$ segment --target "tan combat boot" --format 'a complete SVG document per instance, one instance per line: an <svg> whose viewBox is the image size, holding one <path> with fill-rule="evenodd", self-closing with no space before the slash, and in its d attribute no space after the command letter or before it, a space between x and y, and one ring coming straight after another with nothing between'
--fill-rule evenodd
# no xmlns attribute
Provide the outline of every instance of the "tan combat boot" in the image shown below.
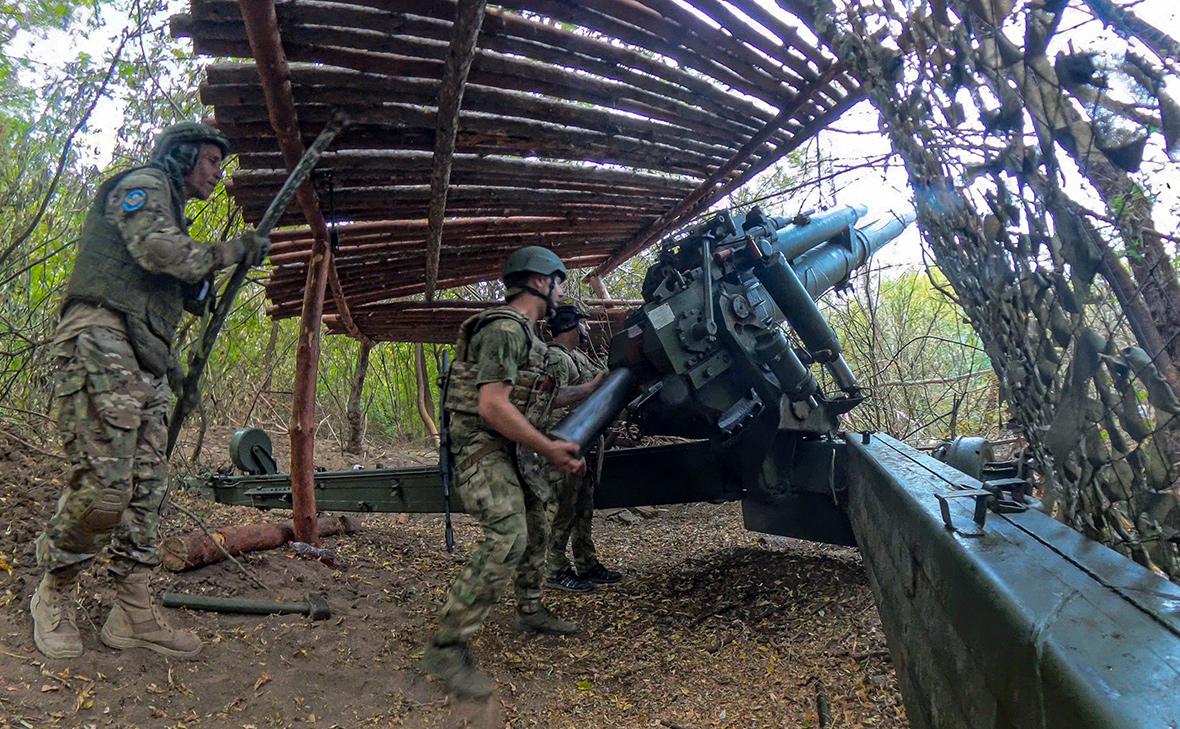
<svg viewBox="0 0 1180 729"><path fill-rule="evenodd" d="M491 694L494 688L494 683L478 670L471 659L469 646L465 643L440 646L432 643L427 649L420 663L421 668L427 673L443 680L446 684L449 692L457 696L478 699L484 698Z"/></svg>
<svg viewBox="0 0 1180 729"><path fill-rule="evenodd" d="M76 569L67 568L58 572L46 572L30 601L30 610L34 623L34 641L38 650L48 658L59 659L77 657L83 654L83 647L75 620L73 601L70 594L77 573Z"/></svg>
<svg viewBox="0 0 1180 729"><path fill-rule="evenodd" d="M537 611L529 613L518 611L515 627L518 632L530 632L548 635L570 635L578 632L578 627L574 624L561 619L555 615L544 606L540 606Z"/></svg>
<svg viewBox="0 0 1180 729"><path fill-rule="evenodd" d="M179 658L193 658L201 651L202 643L193 633L176 629L170 626L162 616L149 591L150 569L138 567L125 576L115 576L116 601L100 633L100 639L107 646L115 649L144 648L169 656Z"/></svg>

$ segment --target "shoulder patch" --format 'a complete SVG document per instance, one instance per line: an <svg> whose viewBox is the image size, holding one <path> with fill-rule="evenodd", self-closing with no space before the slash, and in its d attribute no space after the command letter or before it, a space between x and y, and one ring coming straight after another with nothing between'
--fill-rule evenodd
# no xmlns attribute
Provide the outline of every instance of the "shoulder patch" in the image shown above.
<svg viewBox="0 0 1180 729"><path fill-rule="evenodd" d="M145 190L139 187L128 190L125 194L121 206L122 210L127 213L134 212L143 207L147 200L147 194Z"/></svg>

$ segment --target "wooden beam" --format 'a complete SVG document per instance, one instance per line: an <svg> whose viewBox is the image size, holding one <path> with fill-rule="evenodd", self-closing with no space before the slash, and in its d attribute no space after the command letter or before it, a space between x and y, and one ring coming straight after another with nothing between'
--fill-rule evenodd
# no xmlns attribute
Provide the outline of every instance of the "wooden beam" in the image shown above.
<svg viewBox="0 0 1180 729"><path fill-rule="evenodd" d="M586 282L595 293L599 297L604 300L610 300L611 296L600 275L592 274L585 278Z"/></svg>
<svg viewBox="0 0 1180 729"><path fill-rule="evenodd" d="M290 435L292 447L291 464L293 526L297 540L312 544L319 542L314 487L315 394L319 356L319 334L325 291L332 265L326 226L313 185L309 179L298 191L296 199L315 237L315 243L308 267L302 307ZM240 0L240 8L266 101L269 119L289 171L297 165L304 152L292 94L288 66L282 47L274 4L257 0ZM342 297L336 304L342 321L350 331L356 329Z"/></svg>
<svg viewBox="0 0 1180 729"><path fill-rule="evenodd" d="M733 174L743 164L749 161L753 153L808 102L820 88L825 87L840 71L842 64L837 63L828 68L818 81L796 95L780 108L780 112L726 162L711 174L687 197L652 223L639 235L622 246L604 262L593 270L590 275L600 276L611 271L632 256L642 250L684 215L697 208L704 199L711 198L709 204L720 197L717 192L722 181ZM767 155L772 161L782 157L789 151L791 145L784 145Z"/></svg>
<svg viewBox="0 0 1180 729"><path fill-rule="evenodd" d="M425 297L427 301L433 301L437 280L447 195L458 129L459 113L466 82L475 54L477 39L484 15L486 0L458 0L449 49L447 54L438 105L437 122L431 176L431 196L428 211L428 234L426 244L426 256Z"/></svg>

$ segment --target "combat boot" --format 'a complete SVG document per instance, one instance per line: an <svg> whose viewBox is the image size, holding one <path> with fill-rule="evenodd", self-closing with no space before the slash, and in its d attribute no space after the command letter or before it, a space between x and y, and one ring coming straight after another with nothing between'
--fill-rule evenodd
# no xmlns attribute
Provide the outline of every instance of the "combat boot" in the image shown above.
<svg viewBox="0 0 1180 729"><path fill-rule="evenodd" d="M562 620L556 616L542 605L536 612L528 613L518 611L515 628L519 632L532 632L547 635L568 635L577 633L579 629L575 624Z"/></svg>
<svg viewBox="0 0 1180 729"><path fill-rule="evenodd" d="M578 577L593 584L612 584L620 581L623 576L620 572L612 570L606 567L597 561L590 569L578 573Z"/></svg>
<svg viewBox="0 0 1180 729"><path fill-rule="evenodd" d="M444 681L450 693L462 697L479 699L484 698L491 694L494 688L494 683L477 669L471 657L469 646L465 643L442 646L431 643L420 662L423 671Z"/></svg>
<svg viewBox="0 0 1180 729"><path fill-rule="evenodd" d="M195 634L171 627L163 617L150 595L149 586L150 570L138 566L125 576L115 576L116 601L100 633L100 638L106 646L117 649L144 648L175 658L192 658L200 652L202 644Z"/></svg>
<svg viewBox="0 0 1180 729"><path fill-rule="evenodd" d="M45 573L30 602L30 610L34 624L34 641L38 650L48 658L59 659L78 657L84 652L76 622L73 603L69 593L73 586L77 573L76 569L67 568L59 571Z"/></svg>
<svg viewBox="0 0 1180 729"><path fill-rule="evenodd" d="M591 592L594 588L594 583L576 574L572 568L567 567L549 578L546 583L546 586L569 592L578 593Z"/></svg>

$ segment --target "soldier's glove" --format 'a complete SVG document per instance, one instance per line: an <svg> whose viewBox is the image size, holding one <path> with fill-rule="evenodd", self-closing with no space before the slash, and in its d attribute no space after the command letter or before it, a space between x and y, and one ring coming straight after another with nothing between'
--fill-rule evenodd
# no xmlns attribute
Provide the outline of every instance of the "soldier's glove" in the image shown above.
<svg viewBox="0 0 1180 729"><path fill-rule="evenodd" d="M272 244L269 237L258 233L252 229L248 229L242 236L244 247L244 255L242 260L251 267L259 265L266 260Z"/></svg>
<svg viewBox="0 0 1180 729"><path fill-rule="evenodd" d="M243 262L252 267L264 261L269 252L271 244L268 237L259 234L251 228L247 228L242 234L218 245L222 267L228 266L239 262Z"/></svg>
<svg viewBox="0 0 1180 729"><path fill-rule="evenodd" d="M174 395L179 399L182 395L185 375L183 371L177 362L173 361L169 366L166 375L169 386Z"/></svg>

